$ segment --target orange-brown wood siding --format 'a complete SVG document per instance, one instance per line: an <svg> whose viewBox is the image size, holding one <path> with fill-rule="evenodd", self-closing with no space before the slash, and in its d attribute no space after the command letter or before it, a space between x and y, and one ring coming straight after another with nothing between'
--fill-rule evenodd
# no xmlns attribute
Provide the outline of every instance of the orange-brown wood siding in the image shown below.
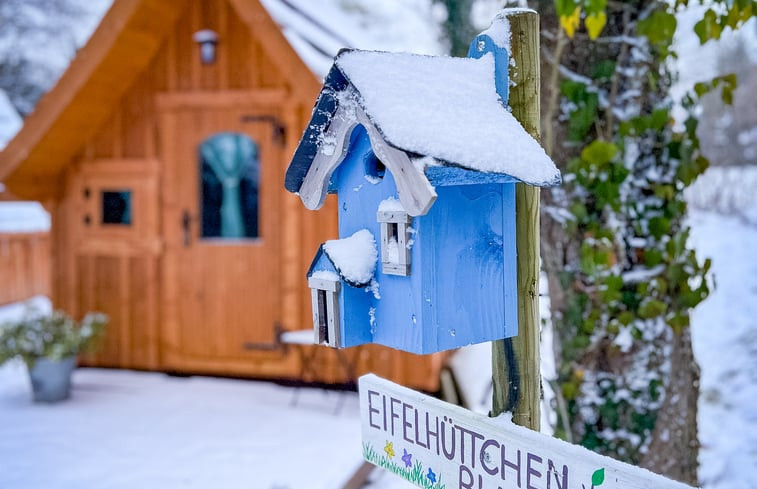
<svg viewBox="0 0 757 489"><path fill-rule="evenodd" d="M266 257L277 265L275 322L286 330L311 328L310 299L304 274L320 242L337 236L335 199L330 196L321 212L306 211L297 197L283 190L283 174L308 119L320 86L316 78L289 80L273 60L290 47L262 43L227 1L191 1L147 68L132 85L106 122L100 127L60 178L61 197L47 205L53 216L53 303L78 316L92 309L108 313L111 322L101 351L84 359L90 365L263 377L299 378L301 360L292 347L255 351L255 344L275 343L275 329L248 333L252 348L235 350L240 339L234 337L224 343L222 322L227 318L253 317L262 307L272 307L264 294L247 293L241 300L228 292L229 299L203 308L203 321L187 328L181 319L191 297L182 295L188 275L180 259L182 231L178 224L182 210L176 192L191 192L198 182L182 182L177 168L195 149L214 118L235 127L239 114L232 109L244 106L249 114L273 114L284 126L287 135L274 164L277 182L263 190L273 193L267 210L278 222L275 229L280 245L277 253ZM442 356L418 357L375 346L343 351L347 359L358 364L357 373L372 371L408 385L436 391ZM191 290L201 295L228 288L238 273L256 273L236 265L246 261L243 248L221 251L208 249L196 266L229 271L202 275L213 278ZM134 225L125 229L100 225L96 200L99 190L126 186L134 192ZM347 380L336 353L320 346L319 350L315 380L334 382ZM191 34L207 27L219 33L216 63L203 66ZM176 127L175 120L189 125Z"/></svg>
<svg viewBox="0 0 757 489"><path fill-rule="evenodd" d="M36 295L50 295L50 241L48 232L35 232L31 233L0 233L0 305L24 300Z"/></svg>

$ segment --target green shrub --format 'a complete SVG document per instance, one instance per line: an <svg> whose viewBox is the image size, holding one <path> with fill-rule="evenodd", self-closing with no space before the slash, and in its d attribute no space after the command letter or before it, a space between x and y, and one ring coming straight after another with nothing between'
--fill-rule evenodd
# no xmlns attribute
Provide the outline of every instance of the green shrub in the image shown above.
<svg viewBox="0 0 757 489"><path fill-rule="evenodd" d="M37 359L43 357L53 360L61 360L96 347L108 321L108 317L101 313L88 313L80 323L61 311L56 311L50 314L31 313L21 320L16 322L10 322L0 325L0 365L13 358L21 357L30 368Z"/></svg>

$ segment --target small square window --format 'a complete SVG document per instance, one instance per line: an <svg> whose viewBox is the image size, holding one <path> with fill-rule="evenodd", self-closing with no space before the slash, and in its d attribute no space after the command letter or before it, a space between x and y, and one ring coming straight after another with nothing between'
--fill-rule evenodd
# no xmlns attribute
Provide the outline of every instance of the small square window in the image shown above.
<svg viewBox="0 0 757 489"><path fill-rule="evenodd" d="M411 258L409 237L410 225L412 219L405 211L383 211L379 210L377 214L377 219L380 224L381 230L381 251L382 273L403 276L410 276L410 266Z"/></svg>
<svg viewBox="0 0 757 489"><path fill-rule="evenodd" d="M125 190L108 190L101 192L102 210L102 224L108 224L130 226L132 222L131 195L131 191Z"/></svg>

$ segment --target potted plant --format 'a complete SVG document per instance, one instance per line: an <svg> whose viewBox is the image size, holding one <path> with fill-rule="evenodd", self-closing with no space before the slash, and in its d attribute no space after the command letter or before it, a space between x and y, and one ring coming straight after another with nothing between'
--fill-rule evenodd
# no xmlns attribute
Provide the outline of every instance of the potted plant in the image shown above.
<svg viewBox="0 0 757 489"><path fill-rule="evenodd" d="M33 397L36 402L54 402L66 399L69 395L71 374L75 367L77 354L92 349L101 335L108 320L106 315L99 313L90 313L79 323L61 311L56 311L51 314L31 313L21 320L0 325L0 365L13 358L20 357L27 364L33 391Z"/></svg>

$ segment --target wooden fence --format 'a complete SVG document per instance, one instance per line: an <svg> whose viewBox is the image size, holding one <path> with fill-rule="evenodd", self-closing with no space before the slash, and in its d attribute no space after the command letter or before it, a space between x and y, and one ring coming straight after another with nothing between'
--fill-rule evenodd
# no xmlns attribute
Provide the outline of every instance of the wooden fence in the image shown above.
<svg viewBox="0 0 757 489"><path fill-rule="evenodd" d="M36 295L50 295L51 267L50 240L48 232L33 232L31 233L0 233L0 305L21 301Z"/></svg>

